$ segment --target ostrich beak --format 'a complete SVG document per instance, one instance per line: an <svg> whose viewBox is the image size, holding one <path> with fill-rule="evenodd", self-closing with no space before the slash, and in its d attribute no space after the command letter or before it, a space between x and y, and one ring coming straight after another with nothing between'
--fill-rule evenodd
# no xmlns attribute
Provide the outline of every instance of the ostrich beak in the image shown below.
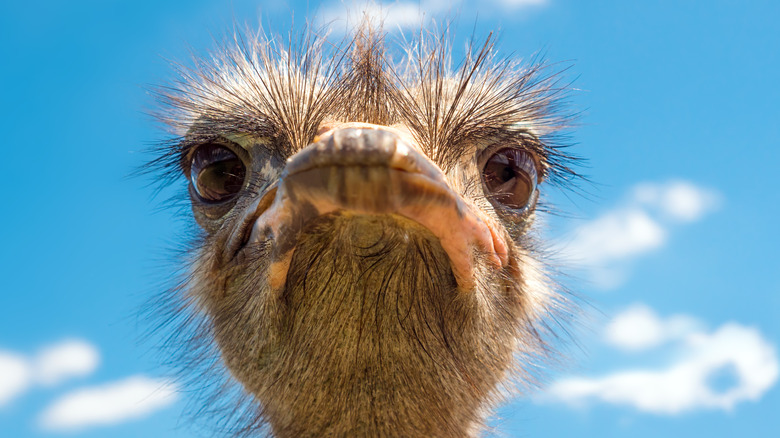
<svg viewBox="0 0 780 438"><path fill-rule="evenodd" d="M475 257L484 257L498 269L508 265L507 244L496 230L497 226L474 206L466 201L448 185L445 175L438 166L392 131L376 127L334 129L288 159L277 186L256 203L254 210L246 219L251 222L251 232L245 244L272 239L273 245L269 284L275 289L283 287L299 234L312 219L335 212L359 215L395 215L404 217L420 224L437 237L450 260L452 271L460 289L473 290L475 283Z"/></svg>

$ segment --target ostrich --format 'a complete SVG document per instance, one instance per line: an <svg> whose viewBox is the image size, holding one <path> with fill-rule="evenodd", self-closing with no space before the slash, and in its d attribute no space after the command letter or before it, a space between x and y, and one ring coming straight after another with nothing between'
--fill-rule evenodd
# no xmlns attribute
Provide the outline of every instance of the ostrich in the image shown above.
<svg viewBox="0 0 780 438"><path fill-rule="evenodd" d="M472 437L484 432L491 408L521 382L535 383L539 365L551 357L550 328L565 319L570 303L548 277L532 227L543 182L566 182L572 177L571 160L558 142L568 118L559 112L563 89L543 63L525 65L496 57L493 37L467 51L464 61L452 68L448 38L423 33L396 59L386 51L382 32L365 23L341 44L330 44L310 30L284 43L258 36L241 36L192 68L178 68L181 78L175 85L160 88L161 117L173 133L152 165L172 178L184 177L197 230L185 254L185 274L172 292L167 308L176 326L174 339L187 338L182 363L224 378L207 397L205 411L216 411L220 425L245 436L305 437L334 436Z"/></svg>

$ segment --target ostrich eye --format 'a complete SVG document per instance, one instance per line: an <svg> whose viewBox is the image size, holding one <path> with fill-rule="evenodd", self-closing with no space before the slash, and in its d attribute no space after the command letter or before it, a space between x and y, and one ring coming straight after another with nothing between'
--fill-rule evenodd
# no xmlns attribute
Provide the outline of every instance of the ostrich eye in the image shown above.
<svg viewBox="0 0 780 438"><path fill-rule="evenodd" d="M525 208L531 200L535 191L538 177L535 162L531 154L522 150L511 148L505 148L497 151L490 157L483 168L482 177L490 199L510 209L521 210Z"/></svg>
<svg viewBox="0 0 780 438"><path fill-rule="evenodd" d="M233 198L243 187L246 173L246 168L243 162L227 147L215 144L206 144L198 147L193 156L190 169L190 178L195 191L202 201L209 203L217 203L226 201Z"/></svg>

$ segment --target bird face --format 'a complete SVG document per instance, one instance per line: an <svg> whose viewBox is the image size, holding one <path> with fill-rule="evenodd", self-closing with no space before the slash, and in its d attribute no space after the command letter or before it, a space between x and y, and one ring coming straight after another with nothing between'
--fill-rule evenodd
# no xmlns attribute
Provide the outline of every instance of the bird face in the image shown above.
<svg viewBox="0 0 780 438"><path fill-rule="evenodd" d="M504 269L509 263L507 244L497 221L452 188L447 177L438 166L426 157L407 130L362 123L342 123L320 129L326 131L315 138L313 143L288 159L278 176L278 182L256 198L242 213L224 248L223 258L231 258L251 245L273 242L269 284L274 289L283 289L298 238L309 223L320 217L331 215L399 216L417 223L434 236L447 254L452 273L461 289L468 291L475 287L473 275L476 255L480 254L489 261L494 269ZM211 144L194 158L194 170L190 170L195 202L239 192L246 176L245 166L236 155L221 150L217 154ZM505 152L494 155L484 167L485 191L492 191L498 203L509 203L503 198L520 199L510 207L528 210L535 194L536 173L534 160L528 158L527 168L509 161ZM517 155L531 156L517 147L511 150ZM463 163L472 172L476 166Z"/></svg>
<svg viewBox="0 0 780 438"><path fill-rule="evenodd" d="M185 131L168 153L187 178L193 214L204 233L194 249L188 279L179 292L188 296L230 374L257 403L254 423L268 422L277 436L365 435L378 436L465 436L477 432L487 409L497 398L499 384L516 371L515 355L542 355L544 322L556 302L533 245L532 225L541 183L546 176L565 173L566 168L555 163L562 155L543 139L560 121L553 116L550 83L535 78L538 71L489 64L490 43L457 72L449 72L438 49L417 54L418 69L400 75L387 64L379 36L362 32L353 42L349 58L333 64L324 63L315 44L294 57L272 53L267 42L252 49L259 52L231 51L223 62L190 75L182 90L165 95L172 111L166 120Z"/></svg>

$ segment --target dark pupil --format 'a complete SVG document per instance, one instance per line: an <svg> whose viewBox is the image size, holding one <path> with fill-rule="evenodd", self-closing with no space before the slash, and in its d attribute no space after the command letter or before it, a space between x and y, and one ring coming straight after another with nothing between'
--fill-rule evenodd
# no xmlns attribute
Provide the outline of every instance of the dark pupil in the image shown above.
<svg viewBox="0 0 780 438"><path fill-rule="evenodd" d="M510 167L504 167L502 171L500 176L503 182L506 182L510 180L516 176L515 171Z"/></svg>

